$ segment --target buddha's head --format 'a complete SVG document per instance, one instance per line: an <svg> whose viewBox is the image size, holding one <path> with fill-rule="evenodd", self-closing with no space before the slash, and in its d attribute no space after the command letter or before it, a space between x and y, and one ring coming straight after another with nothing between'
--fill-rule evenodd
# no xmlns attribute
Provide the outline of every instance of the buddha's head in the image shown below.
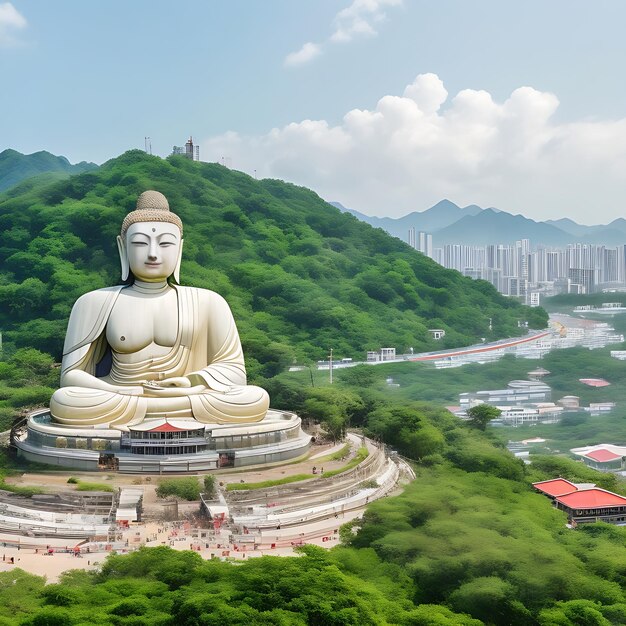
<svg viewBox="0 0 626 626"><path fill-rule="evenodd" d="M134 277L147 282L156 282L173 277L178 283L182 251L183 235L182 223L179 217L170 211L168 202L164 195L156 191L146 191L139 196L136 209L127 215L122 224L121 233L117 238L122 270L122 280L127 280L131 272Z"/></svg>

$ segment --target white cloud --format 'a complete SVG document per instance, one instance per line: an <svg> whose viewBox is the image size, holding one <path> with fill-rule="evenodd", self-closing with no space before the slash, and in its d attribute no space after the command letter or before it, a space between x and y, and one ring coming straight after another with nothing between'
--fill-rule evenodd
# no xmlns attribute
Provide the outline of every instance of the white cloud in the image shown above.
<svg viewBox="0 0 626 626"><path fill-rule="evenodd" d="M288 54L285 60L285 65L293 67L310 61L321 54L322 47L330 43L347 43L360 36L377 36L377 31L374 25L385 20L386 16L384 9L388 7L398 6L402 4L402 0L353 0L352 4L340 11L333 20L333 31L328 40L321 44L317 44L309 42L304 44L300 50Z"/></svg>
<svg viewBox="0 0 626 626"><path fill-rule="evenodd" d="M408 85L404 91L404 97L412 99L423 113L430 114L437 112L442 104L446 101L448 94L441 79L435 74L430 73L418 75L412 84Z"/></svg>
<svg viewBox="0 0 626 626"><path fill-rule="evenodd" d="M335 29L329 40L336 42L349 42L356 36L373 36L377 34L374 24L383 21L386 17L384 10L385 7L391 7L400 5L403 0L354 0L350 6L342 10L335 16L334 23Z"/></svg>
<svg viewBox="0 0 626 626"><path fill-rule="evenodd" d="M301 49L296 52L288 54L285 60L285 66L297 66L308 62L321 54L321 47L317 44L310 42L308 42L303 45Z"/></svg>
<svg viewBox="0 0 626 626"><path fill-rule="evenodd" d="M24 29L27 25L27 21L10 2L0 3L0 46L10 46L16 44L18 41L15 36L16 31Z"/></svg>
<svg viewBox="0 0 626 626"><path fill-rule="evenodd" d="M555 95L526 86L518 88L503 102L496 102L487 91L464 89L450 99L442 81L435 74L422 74L406 87L402 96L384 95L373 110L357 109L347 112L336 126L322 120L306 120L275 129L262 136L246 137L233 132L203 141L202 153L210 160L218 160L225 155L232 158L234 167L261 176L282 178L312 188L324 197L369 214L396 216L424 209L446 196L460 204L477 203L544 219L568 216L587 224L622 216L626 197L626 119L557 123L553 117L560 103Z"/></svg>

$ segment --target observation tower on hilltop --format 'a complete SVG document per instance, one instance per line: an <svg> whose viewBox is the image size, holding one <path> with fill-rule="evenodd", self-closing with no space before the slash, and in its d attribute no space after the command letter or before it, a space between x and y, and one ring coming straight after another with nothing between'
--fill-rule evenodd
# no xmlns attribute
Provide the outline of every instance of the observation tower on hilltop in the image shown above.
<svg viewBox="0 0 626 626"><path fill-rule="evenodd" d="M184 147L178 146L173 146L172 151L172 155L180 155L194 161L200 161L199 150L199 145L193 143L193 138L190 136Z"/></svg>

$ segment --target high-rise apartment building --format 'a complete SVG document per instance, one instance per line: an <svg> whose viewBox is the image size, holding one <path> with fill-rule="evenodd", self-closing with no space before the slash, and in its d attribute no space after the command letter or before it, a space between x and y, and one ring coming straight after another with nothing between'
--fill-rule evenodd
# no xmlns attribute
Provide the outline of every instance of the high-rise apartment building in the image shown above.
<svg viewBox="0 0 626 626"><path fill-rule="evenodd" d="M416 249L416 237L415 232L416 232L414 227L410 227L408 230L408 245L413 248Z"/></svg>
<svg viewBox="0 0 626 626"><path fill-rule="evenodd" d="M462 244L447 244L441 248L431 249L432 241L426 233L419 233L416 246L440 264L448 268L455 269L472 278L482 278L492 283L501 293L529 300L531 291L534 304L539 296L534 294L551 295L562 292L593 293L602 289L626 289L626 245L610 248L601 245L571 244L561 250L540 245L533 249L528 239L517 240L514 245L492 244L485 246L470 246Z"/></svg>
<svg viewBox="0 0 626 626"><path fill-rule="evenodd" d="M418 244L417 249L421 252L427 256L431 258L433 257L433 242L432 235L421 230L418 234Z"/></svg>

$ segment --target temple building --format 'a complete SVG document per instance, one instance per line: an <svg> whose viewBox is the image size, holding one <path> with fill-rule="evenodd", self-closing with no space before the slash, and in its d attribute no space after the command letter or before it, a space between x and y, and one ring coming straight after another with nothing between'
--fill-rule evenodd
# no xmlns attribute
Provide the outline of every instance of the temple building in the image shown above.
<svg viewBox="0 0 626 626"><path fill-rule="evenodd" d="M577 485L561 478L533 483L536 489L552 499L554 507L567 513L569 523L573 526L586 523L604 522L619 525L626 525L626 497L597 487L588 485Z"/></svg>

